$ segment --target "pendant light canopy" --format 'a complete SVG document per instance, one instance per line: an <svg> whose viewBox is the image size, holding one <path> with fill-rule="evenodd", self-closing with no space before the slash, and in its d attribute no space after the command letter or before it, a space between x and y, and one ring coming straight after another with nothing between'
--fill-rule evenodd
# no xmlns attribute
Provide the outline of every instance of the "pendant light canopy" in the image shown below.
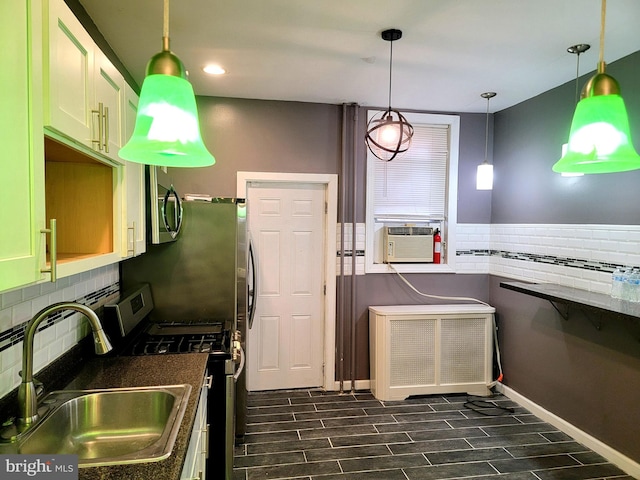
<svg viewBox="0 0 640 480"><path fill-rule="evenodd" d="M596 75L591 78L583 88L581 98L576 107L571 127L567 151L553 167L553 171L560 173L582 173L586 174L620 172L640 168L640 157L636 152L631 142L630 130L626 108L621 96L618 82L605 72L605 63L603 59L606 0L602 0L601 17L600 56Z"/></svg>
<svg viewBox="0 0 640 480"><path fill-rule="evenodd" d="M391 91L393 46L393 42L402 38L402 31L395 29L389 29L381 32L381 38L386 41L390 41L389 87L389 105L388 109L373 116L368 123L365 141L370 151L379 159L385 161L390 161L407 151L409 149L414 130L412 126L400 112L391 108Z"/></svg>
<svg viewBox="0 0 640 480"><path fill-rule="evenodd" d="M216 162L205 146L201 137L197 110L193 88L188 81L184 65L169 49L168 19L169 9L169 0L164 0L163 48L161 52L153 56L148 63L141 91L133 135L125 146L120 149L119 156L128 161L151 165L173 167L199 167L212 165Z"/></svg>
<svg viewBox="0 0 640 480"><path fill-rule="evenodd" d="M483 164L478 165L477 169L476 186L476 190L492 190L493 184L493 165L488 163L488 152L489 130L489 105L490 99L496 96L496 92L486 92L481 94L481 97L487 100L485 135L485 152Z"/></svg>

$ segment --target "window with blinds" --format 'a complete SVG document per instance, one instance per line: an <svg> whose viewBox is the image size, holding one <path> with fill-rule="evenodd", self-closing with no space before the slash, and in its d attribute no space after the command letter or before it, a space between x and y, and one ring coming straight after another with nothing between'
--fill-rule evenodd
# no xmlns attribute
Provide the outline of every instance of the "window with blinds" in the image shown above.
<svg viewBox="0 0 640 480"><path fill-rule="evenodd" d="M370 273L391 271L383 262L383 229L390 225L424 225L441 230L445 251L442 264L415 264L393 265L396 269L407 272L451 271L455 261L455 232L457 213L457 181L459 126L459 117L454 115L403 113L415 129L411 146L404 155L389 162L380 161L368 151L367 164L367 241L365 253L365 272ZM377 111L371 110L369 116L374 115Z"/></svg>
<svg viewBox="0 0 640 480"><path fill-rule="evenodd" d="M390 162L378 161L373 164L375 169L375 195L374 215L377 220L411 217L417 219L434 219L443 220L445 216L449 151L449 139L450 127L446 125L415 125L411 146L404 156Z"/></svg>

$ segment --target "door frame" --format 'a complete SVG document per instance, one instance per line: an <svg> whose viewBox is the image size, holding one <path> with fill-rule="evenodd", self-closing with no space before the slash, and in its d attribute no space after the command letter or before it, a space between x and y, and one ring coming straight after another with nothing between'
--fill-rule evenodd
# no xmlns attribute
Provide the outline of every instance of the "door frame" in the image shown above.
<svg viewBox="0 0 640 480"><path fill-rule="evenodd" d="M324 228L325 236L324 242L325 248L324 283L326 290L324 301L323 387L327 391L335 390L335 346L336 288L336 279L337 265L335 253L337 249L337 210L338 198L337 194L338 182L338 174L280 173L273 172L251 172L237 171L237 198L247 198L248 184L251 182L270 183L313 184L324 184L326 202L327 202Z"/></svg>

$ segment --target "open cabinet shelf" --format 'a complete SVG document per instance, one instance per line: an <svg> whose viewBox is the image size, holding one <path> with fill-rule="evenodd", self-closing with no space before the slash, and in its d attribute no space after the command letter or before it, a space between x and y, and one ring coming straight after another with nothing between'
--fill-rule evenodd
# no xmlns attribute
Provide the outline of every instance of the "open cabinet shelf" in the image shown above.
<svg viewBox="0 0 640 480"><path fill-rule="evenodd" d="M45 137L45 183L47 224L52 218L57 220L57 259L60 264L96 256L115 253L116 249L114 243L114 193L117 180L117 172L114 167L85 155L50 138ZM48 237L47 250L47 262L49 262L50 242Z"/></svg>

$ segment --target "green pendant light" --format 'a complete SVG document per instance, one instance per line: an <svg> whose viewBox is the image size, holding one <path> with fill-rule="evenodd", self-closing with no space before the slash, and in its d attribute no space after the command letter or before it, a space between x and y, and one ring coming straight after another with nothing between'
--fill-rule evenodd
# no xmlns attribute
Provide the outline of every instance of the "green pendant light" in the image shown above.
<svg viewBox="0 0 640 480"><path fill-rule="evenodd" d="M216 161L204 145L200 131L197 109L193 88L186 78L186 71L181 61L169 50L168 18L169 0L164 0L163 50L151 58L147 65L146 76L143 83L139 100L136 120L133 134L127 144L119 150L119 156L128 161L150 165L173 167L200 167L213 165Z"/></svg>
<svg viewBox="0 0 640 480"><path fill-rule="evenodd" d="M571 127L567 151L553 167L553 171L560 173L577 173L590 174L619 172L640 169L640 157L632 146L628 117L625 105L621 96L618 82L605 72L605 63L603 59L606 0L602 0L600 47L600 56L596 75L591 78L583 88L581 98L576 107Z"/></svg>

